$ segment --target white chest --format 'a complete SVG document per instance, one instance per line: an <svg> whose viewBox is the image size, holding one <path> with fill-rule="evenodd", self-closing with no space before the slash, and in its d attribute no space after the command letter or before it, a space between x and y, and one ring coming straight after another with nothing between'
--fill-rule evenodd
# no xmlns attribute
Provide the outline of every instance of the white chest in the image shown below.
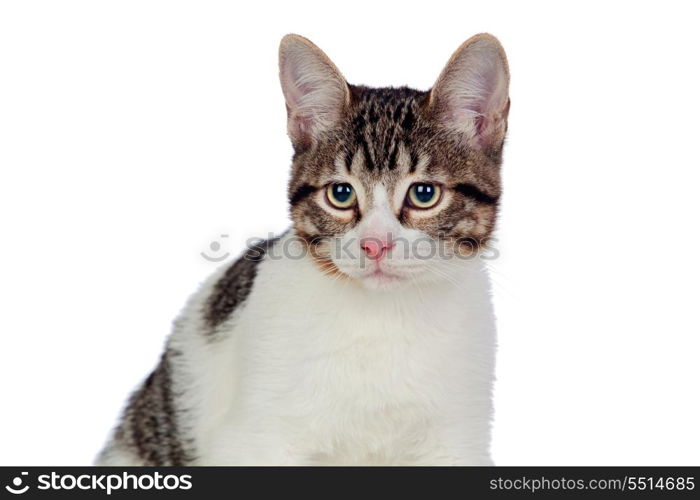
<svg viewBox="0 0 700 500"><path fill-rule="evenodd" d="M230 324L231 332L220 349L226 349L232 370L221 370L229 380L222 380L219 407L224 399L228 409L214 431L219 453L252 448L252 435L284 443L322 461L340 462L367 461L377 453L383 457L380 462L392 461L389 456L410 456L406 449L394 449L397 442L404 448L431 439L439 420L456 418L470 392L480 401L489 396L474 393L472 387L490 387L493 346L493 320L487 292L475 289L465 291L448 284L421 290L410 288L391 293L381 292L369 293L355 284L324 277L310 264L270 261L261 266L256 285L245 306Z"/></svg>

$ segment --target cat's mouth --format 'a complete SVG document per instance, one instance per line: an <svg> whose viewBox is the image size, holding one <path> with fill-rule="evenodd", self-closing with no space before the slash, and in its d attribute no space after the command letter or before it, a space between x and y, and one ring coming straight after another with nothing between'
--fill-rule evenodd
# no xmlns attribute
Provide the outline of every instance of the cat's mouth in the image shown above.
<svg viewBox="0 0 700 500"><path fill-rule="evenodd" d="M401 277L393 273L388 272L385 270L379 267L377 267L374 271L370 273L370 276L375 278L388 279L398 279Z"/></svg>
<svg viewBox="0 0 700 500"><path fill-rule="evenodd" d="M384 288L402 281L404 277L397 273L386 269L379 264L376 264L375 266L361 277L361 280L371 288Z"/></svg>

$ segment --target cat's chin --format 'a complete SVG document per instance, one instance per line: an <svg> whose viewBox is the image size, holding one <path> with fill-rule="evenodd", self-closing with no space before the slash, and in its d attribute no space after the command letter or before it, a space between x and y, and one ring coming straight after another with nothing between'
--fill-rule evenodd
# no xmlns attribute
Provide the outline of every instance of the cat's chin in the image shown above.
<svg viewBox="0 0 700 500"><path fill-rule="evenodd" d="M368 290L387 292L396 290L403 287L411 281L409 276L405 276L397 272L377 269L372 272L366 273L362 273L353 277L362 287Z"/></svg>
<svg viewBox="0 0 700 500"><path fill-rule="evenodd" d="M366 290L388 292L394 291L421 280L423 273L417 270L414 266L409 270L402 269L398 266L374 266L369 269L365 267L345 266L339 264L336 268L338 272L348 279L354 282Z"/></svg>
<svg viewBox="0 0 700 500"><path fill-rule="evenodd" d="M364 287L370 290L385 291L390 291L400 287L405 283L406 279L401 277L383 272L377 272L364 276L358 279Z"/></svg>

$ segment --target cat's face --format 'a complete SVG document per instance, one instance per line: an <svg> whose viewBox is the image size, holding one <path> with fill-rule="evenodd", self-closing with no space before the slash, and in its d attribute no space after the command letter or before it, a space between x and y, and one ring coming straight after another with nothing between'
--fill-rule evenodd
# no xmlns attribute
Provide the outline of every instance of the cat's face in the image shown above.
<svg viewBox="0 0 700 500"><path fill-rule="evenodd" d="M288 110L288 128L295 150L289 193L295 232L306 241L311 254L323 272L352 279L371 289L390 289L402 284L434 280L450 280L455 267L474 257L493 232L501 188L499 170L509 104L507 64L503 50L495 38L482 34L467 41L454 54L431 91L425 92L404 88L371 88L349 85L331 61L311 42L293 34L284 38L280 48L280 74Z"/></svg>

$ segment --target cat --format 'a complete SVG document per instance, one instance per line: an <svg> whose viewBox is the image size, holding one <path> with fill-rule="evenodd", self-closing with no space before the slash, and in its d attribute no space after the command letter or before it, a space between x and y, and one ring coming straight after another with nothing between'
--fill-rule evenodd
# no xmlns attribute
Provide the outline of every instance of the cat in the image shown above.
<svg viewBox="0 0 700 500"><path fill-rule="evenodd" d="M313 43L299 35L286 35L279 44L280 78L288 115L287 129L294 151L288 195L293 226L281 236L252 245L236 262L222 267L193 294L174 326L158 366L130 398L120 420L96 462L103 465L480 465L491 464L490 447L496 333L488 273L481 255L494 230L501 191L500 169L510 103L508 65L502 45L490 34L478 34L459 46L429 92L407 88L375 88L348 84L333 62Z"/></svg>

